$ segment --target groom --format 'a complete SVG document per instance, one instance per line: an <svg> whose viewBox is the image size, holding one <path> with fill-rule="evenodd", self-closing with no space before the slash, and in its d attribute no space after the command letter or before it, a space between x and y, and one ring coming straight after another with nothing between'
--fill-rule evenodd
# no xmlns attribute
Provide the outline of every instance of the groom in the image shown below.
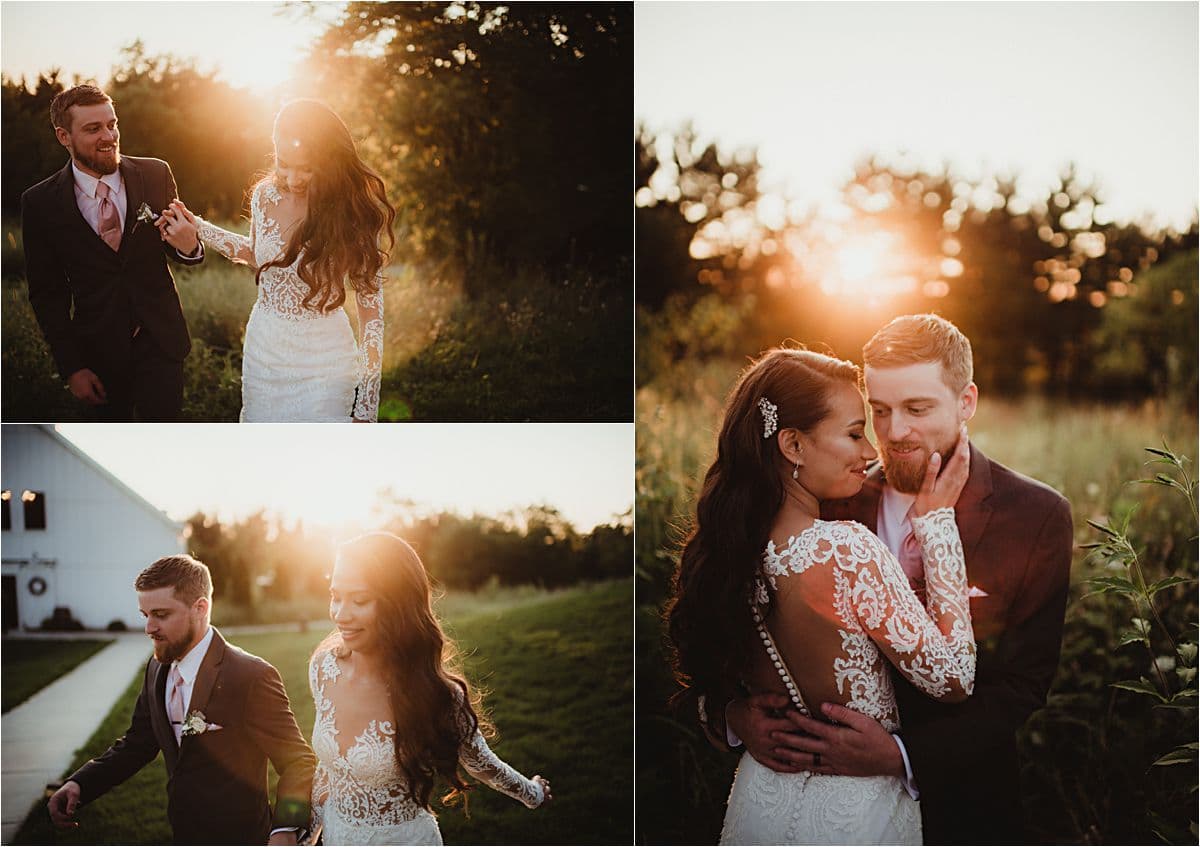
<svg viewBox="0 0 1200 847"><path fill-rule="evenodd" d="M776 771L898 776L921 802L925 844L1028 843L1022 833L1016 732L1044 702L1058 664L1073 544L1072 521L1068 502L1054 490L988 459L972 444L969 479L955 507L970 588L970 605L978 652L974 694L963 703L941 703L922 695L898 673L893 673L902 729L893 737L878 722L838 705L824 704L824 717L835 725L789 712L784 720L773 717L773 709L787 707L788 697L767 694L732 701L726 710L729 742L743 741L754 758ZM864 373L882 465L869 474L862 491L852 499L823 504L823 518L856 520L876 532L898 558L916 589L923 583L923 562L906 548L907 514L933 449L948 457L962 423L974 416L977 398L969 340L951 323L934 315L900 316L875 334L864 348Z"/></svg>
<svg viewBox="0 0 1200 847"><path fill-rule="evenodd" d="M176 844L294 844L309 820L309 801L316 759L300 733L279 674L270 664L227 643L210 624L212 585L208 567L188 555L173 555L158 560L141 572L135 582L141 612L146 618L145 631L153 641L154 656L148 663L129 729L104 754L79 768L48 801L52 821L59 827L78 826L71 820L79 804L88 803L131 777L162 751L168 775L168 816ZM267 777L268 758L279 775L274 813L269 804Z"/></svg>
<svg viewBox="0 0 1200 847"><path fill-rule="evenodd" d="M166 258L185 265L199 264L205 258L193 227L163 217L156 225L138 217L142 206L160 214L176 196L176 185L166 161L120 156L116 111L108 95L92 85L79 85L58 93L49 109L57 140L70 152L70 161L57 173L28 189L22 196L22 231L29 299L60 374L75 397L93 408L101 421L174 421L181 413L183 390L183 362L192 344Z"/></svg>

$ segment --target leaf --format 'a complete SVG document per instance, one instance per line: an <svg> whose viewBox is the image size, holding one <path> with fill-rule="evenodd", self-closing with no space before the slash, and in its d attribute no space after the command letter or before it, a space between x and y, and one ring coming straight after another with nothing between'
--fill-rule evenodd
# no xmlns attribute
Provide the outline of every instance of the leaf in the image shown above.
<svg viewBox="0 0 1200 847"><path fill-rule="evenodd" d="M1163 697L1155 686L1143 677L1138 680L1129 680L1113 683L1112 682L1111 687L1126 690L1151 696L1164 703L1168 701Z"/></svg>
<svg viewBox="0 0 1200 847"><path fill-rule="evenodd" d="M1126 631L1119 636L1119 640L1118 647L1124 646L1131 643L1139 643L1148 644L1148 638L1142 633L1134 631Z"/></svg>
<svg viewBox="0 0 1200 847"><path fill-rule="evenodd" d="M1119 533L1116 530L1109 526L1104 525L1090 519L1086 522L1095 529L1111 537L1118 537Z"/></svg>
<svg viewBox="0 0 1200 847"><path fill-rule="evenodd" d="M1175 461L1174 455L1168 450L1162 450L1155 448L1144 448L1145 451L1173 462Z"/></svg>
<svg viewBox="0 0 1200 847"><path fill-rule="evenodd" d="M1195 579L1176 576L1172 576L1163 579L1149 586L1147 590L1151 596L1162 590L1172 587L1176 585L1190 583L1195 581Z"/></svg>
<svg viewBox="0 0 1200 847"><path fill-rule="evenodd" d="M1200 754L1200 744L1195 742L1183 745L1153 762L1151 766L1164 766L1178 764L1185 764L1195 762Z"/></svg>
<svg viewBox="0 0 1200 847"><path fill-rule="evenodd" d="M1096 589L1085 596L1095 594L1110 593L1114 592L1136 597L1139 593L1133 583L1126 578L1114 576L1099 576L1089 578L1085 581Z"/></svg>

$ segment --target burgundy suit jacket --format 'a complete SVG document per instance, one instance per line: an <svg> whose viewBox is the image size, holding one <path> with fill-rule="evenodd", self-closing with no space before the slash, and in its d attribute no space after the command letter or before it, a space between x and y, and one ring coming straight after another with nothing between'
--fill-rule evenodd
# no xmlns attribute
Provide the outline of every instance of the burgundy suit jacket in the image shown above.
<svg viewBox="0 0 1200 847"><path fill-rule="evenodd" d="M1058 664L1073 547L1072 519L1068 501L1052 488L990 460L972 444L970 476L954 510L961 535L969 585L987 594L969 600L978 653L974 694L962 703L941 703L922 695L898 673L893 672L904 740L921 798L925 844L1023 843L1016 733L1034 711L1043 706ZM822 504L823 518L856 520L876 532L879 504L885 479L877 466L855 498Z"/></svg>

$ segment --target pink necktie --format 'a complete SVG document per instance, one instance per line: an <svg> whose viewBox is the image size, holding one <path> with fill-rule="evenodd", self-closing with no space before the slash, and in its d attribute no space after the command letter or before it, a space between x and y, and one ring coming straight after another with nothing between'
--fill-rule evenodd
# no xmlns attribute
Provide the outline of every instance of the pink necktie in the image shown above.
<svg viewBox="0 0 1200 847"><path fill-rule="evenodd" d="M906 517L909 529L903 540L898 555L899 561L904 572L909 579L910 584L923 603L925 599L924 567L920 544L912 527L913 508L911 506Z"/></svg>
<svg viewBox="0 0 1200 847"><path fill-rule="evenodd" d="M177 666L173 666L170 672L168 684L167 713L173 729L177 742L181 740L184 718L183 685L183 678Z"/></svg>
<svg viewBox="0 0 1200 847"><path fill-rule="evenodd" d="M99 199L99 235L112 250L119 251L122 235L119 215L115 204L110 197L111 190L108 185L101 181L97 183L97 195Z"/></svg>

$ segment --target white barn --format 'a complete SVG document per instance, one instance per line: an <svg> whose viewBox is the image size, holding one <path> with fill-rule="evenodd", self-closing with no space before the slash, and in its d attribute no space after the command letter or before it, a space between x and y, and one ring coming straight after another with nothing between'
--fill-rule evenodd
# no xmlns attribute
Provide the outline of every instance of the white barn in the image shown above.
<svg viewBox="0 0 1200 847"><path fill-rule="evenodd" d="M175 522L54 430L50 425L3 425L0 474L3 502L3 528L0 536L3 588L3 628L36 629L61 606L87 629L104 629L116 620L135 630L143 626L132 584L140 570L161 556L184 552L183 525Z"/></svg>

